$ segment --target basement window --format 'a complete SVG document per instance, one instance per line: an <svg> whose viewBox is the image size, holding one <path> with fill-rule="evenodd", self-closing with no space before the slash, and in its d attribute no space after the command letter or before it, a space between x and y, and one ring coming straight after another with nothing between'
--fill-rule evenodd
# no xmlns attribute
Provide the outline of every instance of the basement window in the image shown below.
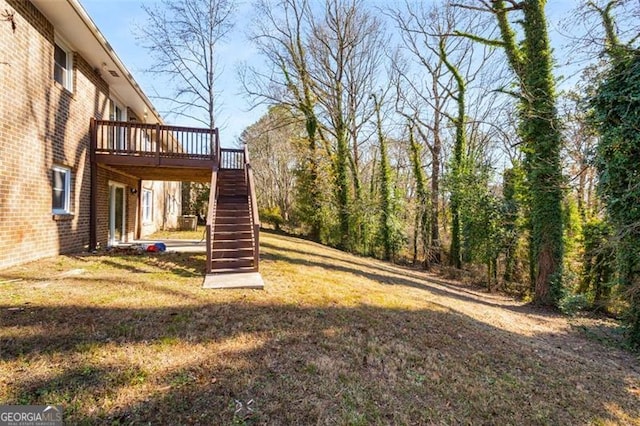
<svg viewBox="0 0 640 426"><path fill-rule="evenodd" d="M70 214L70 203L71 181L71 170L68 168L60 166L53 166L52 171L52 210L53 214Z"/></svg>

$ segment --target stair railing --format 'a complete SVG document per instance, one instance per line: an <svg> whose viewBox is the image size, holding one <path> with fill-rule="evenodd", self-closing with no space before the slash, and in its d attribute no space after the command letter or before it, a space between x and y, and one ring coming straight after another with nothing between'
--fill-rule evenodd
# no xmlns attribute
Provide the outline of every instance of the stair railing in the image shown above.
<svg viewBox="0 0 640 426"><path fill-rule="evenodd" d="M214 239L214 225L216 213L216 208L218 195L217 178L218 171L220 167L221 150L219 140L218 132L216 128L215 137L215 149L216 155L214 159L214 166L212 170L212 175L211 179L209 200L206 224L206 229L205 227L207 252L206 265L206 273L209 274L213 272L213 260L212 256Z"/></svg>
<svg viewBox="0 0 640 426"><path fill-rule="evenodd" d="M254 266L257 273L259 270L259 237L260 223L255 190L255 186L252 168L249 159L248 147L245 144L244 151L244 157L246 178L252 223L253 238L254 244L254 249L253 253L254 257Z"/></svg>

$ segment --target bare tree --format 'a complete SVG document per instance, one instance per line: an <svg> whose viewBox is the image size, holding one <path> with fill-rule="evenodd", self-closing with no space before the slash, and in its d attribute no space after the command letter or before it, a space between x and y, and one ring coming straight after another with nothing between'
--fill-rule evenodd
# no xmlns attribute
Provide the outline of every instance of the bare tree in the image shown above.
<svg viewBox="0 0 640 426"><path fill-rule="evenodd" d="M291 115L285 106L274 106L258 121L245 129L240 137L240 141L248 145L253 166L256 183L259 207L266 210L264 216L268 222L270 218L278 228L281 222L286 223L290 221L294 207L293 195L295 191L296 181L296 170L305 147L300 143L303 132L303 120L291 120Z"/></svg>
<svg viewBox="0 0 640 426"><path fill-rule="evenodd" d="M441 256L440 225L440 190L441 170L443 163L443 137L447 110L450 103L453 84L453 77L448 71L444 62L438 53L438 38L435 31L428 25L435 19L427 8L407 9L391 11L391 15L399 27L402 43L401 51L405 57L399 52L394 59L394 82L396 89L396 111L410 122L413 129L430 154L431 160L429 218L430 230L429 252L424 262L427 267L432 263L439 263Z"/></svg>
<svg viewBox="0 0 640 426"><path fill-rule="evenodd" d="M323 226L320 214L322 196L318 180L320 173L319 167L318 120L316 113L316 100L312 91L313 82L309 70L309 56L307 44L307 35L310 25L309 20L311 14L307 0L281 0L275 3L267 0L260 0L255 3L256 15L249 37L268 64L268 71L245 66L240 69L240 77L246 92L255 102L271 105L284 105L294 114L299 114L304 118L307 141L307 152L300 167L298 191L298 196L302 211L311 228L310 237L319 242Z"/></svg>
<svg viewBox="0 0 640 426"><path fill-rule="evenodd" d="M216 46L226 37L233 26L234 1L228 0L162 0L157 3L146 4L142 6L147 15L146 23L138 27L138 38L153 58L153 64L145 71L166 79L173 90L172 95L159 95L155 98L168 102L170 108L169 113L195 120L211 128L215 127L216 94L215 85L217 66Z"/></svg>
<svg viewBox="0 0 640 426"><path fill-rule="evenodd" d="M341 240L340 245L345 248L353 249L350 205L352 196L349 174L351 170L353 189L356 201L360 201L361 191L359 172L359 145L362 137L361 130L374 114L373 104L370 94L374 92L377 73L381 71L381 63L386 42L380 21L365 9L362 2L358 0L326 0L322 18L313 21L309 48L312 59L311 75L314 81L313 89L317 100L326 140L331 142L331 156L334 160L335 188L339 216Z"/></svg>
<svg viewBox="0 0 640 426"><path fill-rule="evenodd" d="M281 0L277 3L261 0L256 3L257 12L251 38L271 68L267 71L248 67L241 68L240 74L247 93L258 103L288 105L292 112L304 117L308 141L308 160L302 170L308 184L300 183L300 201L307 206L306 210L309 216L317 215L311 220L312 236L318 236L323 225L318 214L321 210L318 178L323 157L329 160L333 172L334 193L340 226L340 246L351 249L352 229L352 197L359 201L361 192L360 173L360 149L373 133L373 125L367 136L365 131L373 116L374 110L370 95L374 91L377 73L384 56L380 52L385 42L380 21L368 13L360 1L344 0L329 0L312 11L307 0Z"/></svg>

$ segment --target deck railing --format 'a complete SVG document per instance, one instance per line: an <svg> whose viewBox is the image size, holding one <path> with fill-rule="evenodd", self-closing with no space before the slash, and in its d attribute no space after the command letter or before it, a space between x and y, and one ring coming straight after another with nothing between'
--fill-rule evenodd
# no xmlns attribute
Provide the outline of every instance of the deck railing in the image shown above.
<svg viewBox="0 0 640 426"><path fill-rule="evenodd" d="M94 153L124 156L149 157L184 159L214 160L219 151L218 136L218 129L212 129L171 126L133 122L95 120L93 124L92 147Z"/></svg>
<svg viewBox="0 0 640 426"><path fill-rule="evenodd" d="M248 147L245 145L243 154L245 165L246 178L250 208L250 213L252 221L252 225L254 248L254 266L257 273L259 270L259 238L260 224L255 187L253 172L249 159Z"/></svg>
<svg viewBox="0 0 640 426"><path fill-rule="evenodd" d="M245 150L241 149L228 149L226 148L221 150L220 165L220 169L237 169L241 170L245 168Z"/></svg>
<svg viewBox="0 0 640 426"><path fill-rule="evenodd" d="M216 212L218 191L217 180L218 171L220 167L221 151L218 134L216 131L215 140L215 152L214 150L215 157L210 186L209 203L205 229L207 254L206 261L206 273L208 274L212 273L213 265L212 256L214 237L214 227Z"/></svg>

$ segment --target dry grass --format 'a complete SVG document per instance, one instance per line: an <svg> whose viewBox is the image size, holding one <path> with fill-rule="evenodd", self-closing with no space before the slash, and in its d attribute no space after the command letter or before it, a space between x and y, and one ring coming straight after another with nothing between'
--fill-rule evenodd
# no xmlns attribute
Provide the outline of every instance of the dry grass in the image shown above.
<svg viewBox="0 0 640 426"><path fill-rule="evenodd" d="M63 256L0 272L0 402L14 404L63 404L68 424L518 424L640 424L639 365L635 357L586 338L579 328L607 327L611 324L581 321L578 327L564 318L533 310L513 300L455 284L441 278L363 258L358 258L305 241L264 233L262 237L262 271L266 284L265 291L214 291L201 289L204 255L180 254L125 256Z"/></svg>

